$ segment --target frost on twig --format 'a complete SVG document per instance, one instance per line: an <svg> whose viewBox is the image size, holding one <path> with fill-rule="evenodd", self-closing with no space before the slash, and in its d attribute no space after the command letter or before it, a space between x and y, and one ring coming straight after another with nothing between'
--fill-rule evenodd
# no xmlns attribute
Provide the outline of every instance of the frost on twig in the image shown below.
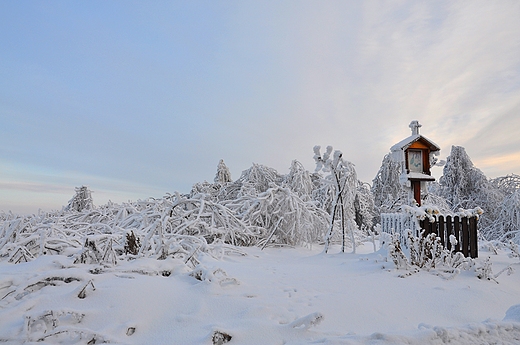
<svg viewBox="0 0 520 345"><path fill-rule="evenodd" d="M83 299L88 295L86 294L91 292L89 291L95 291L96 289L94 285L92 280L89 280L85 286L80 290L77 296L79 297L77 298Z"/></svg>
<svg viewBox="0 0 520 345"><path fill-rule="evenodd" d="M10 264L11 263L17 264L23 262L28 262L34 259L34 256L25 248L27 247L18 247L9 260Z"/></svg>
<svg viewBox="0 0 520 345"><path fill-rule="evenodd" d="M124 247L124 251L126 255L127 254L137 255L139 251L141 243L139 238L137 238L132 230L128 233L126 233L126 239Z"/></svg>
<svg viewBox="0 0 520 345"><path fill-rule="evenodd" d="M88 236L85 240L84 248L75 259L74 263L91 264L106 264L115 265L117 262L117 256L113 247L113 240L108 237L104 237L98 238L99 245L95 238L88 238Z"/></svg>
<svg viewBox="0 0 520 345"><path fill-rule="evenodd" d="M75 281L81 281L81 279L74 277L46 277L48 278L41 279L37 281L26 286L23 291L17 290L20 292L14 296L15 300L20 300L30 294L34 292L38 291L47 286L58 286L64 284L62 283L68 284ZM10 295L14 291L8 293ZM6 295L2 299L8 296Z"/></svg>

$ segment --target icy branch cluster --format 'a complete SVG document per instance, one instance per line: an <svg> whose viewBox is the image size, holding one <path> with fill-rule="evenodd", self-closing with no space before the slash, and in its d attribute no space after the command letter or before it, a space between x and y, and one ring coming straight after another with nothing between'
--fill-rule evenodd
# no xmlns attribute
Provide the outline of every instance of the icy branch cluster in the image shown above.
<svg viewBox="0 0 520 345"><path fill-rule="evenodd" d="M121 204L110 203L97 207L93 205L91 192L85 185L76 189L76 193L67 206L60 211L50 212L28 216L0 213L0 258L5 258L15 263L29 261L38 256L56 254L74 255L78 263L115 265L120 260L133 257L178 258L195 267L198 263L197 258L203 252L219 257L239 246L296 245L311 245L322 241L328 232L328 242L338 240L342 237L331 233L331 225L337 227L331 219L331 211L340 199L345 214L342 223L347 222L351 236L351 246L355 243L354 232L359 232L356 220L366 233L371 225L372 215L366 207L372 205L369 190L358 181L352 164L335 155L332 170L340 174L336 180L330 175L309 174L298 161L292 162L288 175L281 175L276 170L257 164L242 173L238 180L231 182L231 175L223 160L219 162L214 183L203 182L195 184L189 194L169 194L159 199L152 198ZM341 189L339 194L334 192L339 185ZM340 213L334 209L334 216Z"/></svg>
<svg viewBox="0 0 520 345"><path fill-rule="evenodd" d="M90 210L74 211L65 210L29 216L22 216L7 214L0 214L0 258L6 258L15 263L29 261L37 256L55 254L74 255L77 262L91 264L116 264L119 259L136 257L177 258L197 264L197 253L204 252L216 255L235 250L227 244L246 244L258 235L229 212L226 208L200 198L187 198L177 195L157 200L152 199L119 205L110 203Z"/></svg>

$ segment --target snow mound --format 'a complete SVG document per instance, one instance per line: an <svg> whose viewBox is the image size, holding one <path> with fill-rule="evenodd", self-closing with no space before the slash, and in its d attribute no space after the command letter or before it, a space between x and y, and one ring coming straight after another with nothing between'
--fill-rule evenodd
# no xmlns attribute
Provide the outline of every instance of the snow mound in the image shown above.
<svg viewBox="0 0 520 345"><path fill-rule="evenodd" d="M505 318L504 316L504 321L510 321L519 322L520 324L520 304L519 304L511 306L508 310L507 310Z"/></svg>

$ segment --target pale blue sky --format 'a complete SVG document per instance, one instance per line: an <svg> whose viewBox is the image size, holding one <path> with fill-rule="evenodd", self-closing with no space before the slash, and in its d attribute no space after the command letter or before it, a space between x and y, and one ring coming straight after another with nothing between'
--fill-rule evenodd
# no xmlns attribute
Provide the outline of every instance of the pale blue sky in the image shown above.
<svg viewBox="0 0 520 345"><path fill-rule="evenodd" d="M309 171L314 169L312 147L332 145L355 164L360 180L371 182L390 146L409 135L408 123L417 118L423 125L420 132L441 146L441 159L447 156L452 145L463 145L478 167L490 178L520 171L520 1L166 1L0 1L0 210L19 212L59 209L73 196L75 186L90 185L95 204L159 197L170 191L188 192L194 182L213 181L218 161L223 158L235 179L255 161L286 173L293 158L301 161ZM433 174L440 176L443 170L437 167Z"/></svg>

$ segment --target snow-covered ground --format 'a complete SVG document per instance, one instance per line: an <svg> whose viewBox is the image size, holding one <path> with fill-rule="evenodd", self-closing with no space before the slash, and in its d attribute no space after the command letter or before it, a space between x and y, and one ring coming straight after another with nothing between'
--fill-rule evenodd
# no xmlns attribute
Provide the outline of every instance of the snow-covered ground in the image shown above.
<svg viewBox="0 0 520 345"><path fill-rule="evenodd" d="M357 248L357 254L339 253L335 246L328 254L322 254L322 247L304 248L240 248L218 259L208 255L200 255L201 264L193 270L178 259L158 260L147 258L119 262L114 266L74 264L74 258L61 255L40 256L29 262L16 264L0 261L0 343L17 344L45 343L50 344L97 344L105 342L119 344L416 344L520 344L520 305L520 273L502 274L495 281L478 279L472 271L464 271L453 279L447 280L431 272L423 271L401 278L404 271L395 269L393 263L385 261L385 251L374 252L371 243ZM479 261L491 255L493 271L497 273L510 264L520 262L518 258L509 258L505 250L496 255L481 249Z"/></svg>

